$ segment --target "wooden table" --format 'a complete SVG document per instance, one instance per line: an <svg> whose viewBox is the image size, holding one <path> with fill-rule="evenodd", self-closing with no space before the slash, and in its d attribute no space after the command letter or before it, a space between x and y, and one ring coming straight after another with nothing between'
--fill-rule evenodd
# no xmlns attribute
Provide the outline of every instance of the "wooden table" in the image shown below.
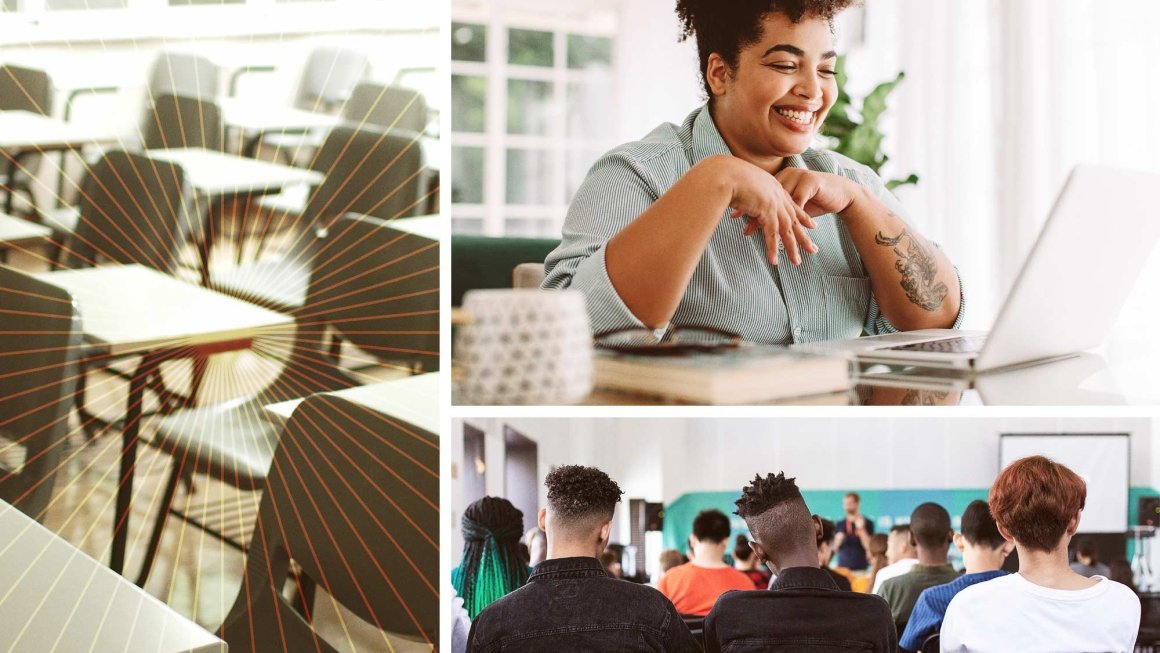
<svg viewBox="0 0 1160 653"><path fill-rule="evenodd" d="M7 503L0 501L0 532L5 533L0 549L0 631L3 635L3 649L11 653L115 651L130 653L225 653L228 649L224 642L90 557Z"/></svg>
<svg viewBox="0 0 1160 653"><path fill-rule="evenodd" d="M382 413L396 417L434 434L439 434L439 392L441 373L433 372L396 380L385 381L327 393L353 402ZM300 398L266 405L264 409L266 418L276 423L285 424L303 399Z"/></svg>
<svg viewBox="0 0 1160 653"><path fill-rule="evenodd" d="M51 228L5 214L0 213L0 264L5 261L8 248L20 248L39 244L47 240L52 234Z"/></svg>
<svg viewBox="0 0 1160 653"><path fill-rule="evenodd" d="M125 265L41 273L36 277L70 292L78 306L85 340L96 350L85 358L88 363L129 355L141 355L142 359L131 378L126 406L113 544L110 567L120 573L123 567L144 391L149 383L159 383L159 367L164 361L191 357L204 371L205 359L212 353L248 349L255 337L265 335L292 335L294 322L291 317L176 279L141 265Z"/></svg>
<svg viewBox="0 0 1160 653"><path fill-rule="evenodd" d="M115 135L84 126L65 122L61 120L26 111L0 111L0 151L7 160L6 173L9 180L13 179L16 172L23 168L21 161L31 155L46 152L79 150L88 145L114 143L118 140ZM12 213L14 196L9 192L4 209L5 213Z"/></svg>

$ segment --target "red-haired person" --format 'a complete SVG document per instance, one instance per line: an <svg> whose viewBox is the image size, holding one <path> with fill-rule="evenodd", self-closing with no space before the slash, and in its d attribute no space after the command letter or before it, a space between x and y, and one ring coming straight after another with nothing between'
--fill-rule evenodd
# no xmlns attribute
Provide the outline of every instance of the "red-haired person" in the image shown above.
<svg viewBox="0 0 1160 653"><path fill-rule="evenodd" d="M1086 497L1086 483L1069 468L1039 455L1018 460L1001 472L990 491L989 504L1001 535L1015 544L1019 559L1019 572L967 587L950 602L941 631L941 651L1019 651L1027 653L1054 651L1132 652L1140 620L1140 601L1129 588L1101 576L1085 577L1072 571L1068 562L1068 545L1078 528Z"/></svg>

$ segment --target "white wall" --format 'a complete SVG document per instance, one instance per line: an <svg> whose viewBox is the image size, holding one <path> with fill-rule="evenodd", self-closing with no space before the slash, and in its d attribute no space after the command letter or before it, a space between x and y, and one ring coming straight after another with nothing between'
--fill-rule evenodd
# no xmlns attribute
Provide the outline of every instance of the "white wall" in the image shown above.
<svg viewBox="0 0 1160 653"><path fill-rule="evenodd" d="M502 426L506 423L538 443L540 480L553 465L580 464L601 467L625 489L625 497L669 503L687 492L739 489L757 473L784 471L806 489L988 488L999 469L999 437L1003 432L1127 432L1131 434L1131 482L1132 487L1160 485L1160 447L1152 447L1153 420L1144 418L858 418L720 419L466 419L488 434L488 492L502 494L503 482L492 477L492 470L502 469ZM454 421L448 449L453 465L462 465L462 426ZM455 546L459 548L458 521L463 504L459 484L453 480L453 509L451 515ZM618 519L616 537L628 525L624 519ZM541 506L546 496L540 487Z"/></svg>

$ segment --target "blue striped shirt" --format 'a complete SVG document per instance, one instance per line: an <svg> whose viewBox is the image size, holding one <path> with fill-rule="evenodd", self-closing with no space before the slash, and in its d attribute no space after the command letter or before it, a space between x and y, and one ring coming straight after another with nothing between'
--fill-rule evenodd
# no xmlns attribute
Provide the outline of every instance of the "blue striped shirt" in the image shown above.
<svg viewBox="0 0 1160 653"><path fill-rule="evenodd" d="M900 647L908 651L918 651L926 639L940 630L947 609L954 596L967 587L999 577L1007 575L1008 571L997 570L963 575L949 583L929 588L921 592L900 640Z"/></svg>
<svg viewBox="0 0 1160 653"><path fill-rule="evenodd" d="M725 211L670 322L679 326L708 326L735 332L750 342L786 344L896 332L896 328L881 314L860 256L842 220L833 214L816 217L818 227L809 233L820 253L803 256L803 264L772 266L767 259L765 243L761 235L743 236L743 222L730 220ZM605 262L606 243L652 205L698 162L713 155L730 153L706 106L700 107L679 126L666 122L640 141L619 146L595 162L572 201L563 228L562 244L545 261L544 289L577 288L585 292L593 332L643 325L623 302L609 278ZM842 175L871 190L874 196L908 224L905 210L874 171L837 153L811 149L787 159L786 166ZM954 327L958 328L964 316L965 301L961 301Z"/></svg>

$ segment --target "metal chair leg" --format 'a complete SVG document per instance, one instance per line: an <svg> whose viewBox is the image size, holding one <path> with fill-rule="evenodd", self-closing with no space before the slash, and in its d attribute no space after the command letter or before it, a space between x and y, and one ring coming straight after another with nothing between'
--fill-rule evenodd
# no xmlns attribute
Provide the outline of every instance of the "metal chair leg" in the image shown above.
<svg viewBox="0 0 1160 653"><path fill-rule="evenodd" d="M143 563L136 583L139 587L143 587L148 578L158 550L162 533L169 514L178 483L183 476L180 462L174 459L166 483L162 500L146 550L146 556Z"/></svg>

